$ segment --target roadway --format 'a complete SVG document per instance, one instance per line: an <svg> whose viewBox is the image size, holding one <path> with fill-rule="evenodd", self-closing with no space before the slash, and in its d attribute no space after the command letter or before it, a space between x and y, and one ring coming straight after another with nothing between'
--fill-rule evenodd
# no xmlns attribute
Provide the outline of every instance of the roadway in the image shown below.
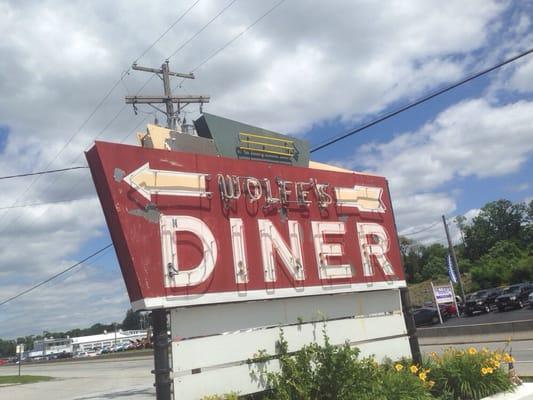
<svg viewBox="0 0 533 400"><path fill-rule="evenodd" d="M533 308L526 308L501 312L495 311L485 314L477 313L470 317L466 316L460 317L453 317L445 321L443 325L436 325L433 327L444 326L454 326L478 324L505 322L524 320L533 320ZM423 327L418 327L418 329L431 329L431 326L425 326Z"/></svg>
<svg viewBox="0 0 533 400"><path fill-rule="evenodd" d="M155 400L154 378L150 371L153 369L153 359L151 355L118 359L88 359L81 361L26 364L21 366L21 373L25 375L43 375L57 378L51 381L22 385L0 386L0 399L21 400L55 400L59 399L72 400L104 400L124 398L130 400ZM0 366L0 375L16 375L18 371L18 365Z"/></svg>

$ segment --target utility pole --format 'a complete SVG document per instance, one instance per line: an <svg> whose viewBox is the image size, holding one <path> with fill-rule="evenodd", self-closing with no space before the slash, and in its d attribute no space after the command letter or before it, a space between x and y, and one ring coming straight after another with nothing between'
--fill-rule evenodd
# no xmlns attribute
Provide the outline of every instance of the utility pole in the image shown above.
<svg viewBox="0 0 533 400"><path fill-rule="evenodd" d="M452 244L445 215L442 215L442 218L444 226L448 244L449 250L451 252L453 263L456 269L458 281L460 287L463 304L466 304L466 298L462 281L461 275L457 261L457 260L454 248Z"/></svg>
<svg viewBox="0 0 533 400"><path fill-rule="evenodd" d="M140 66L133 64L132 69L140 71L154 73L163 81L164 91L164 96L126 96L125 100L126 104L132 104L136 113L136 104L147 104L166 115L167 119L167 129L176 130L178 118L182 109L189 104L194 103L200 104L200 111L203 104L209 102L210 97L202 95L172 96L170 82L170 77L173 76L189 79L194 79L194 74L191 73L187 74L174 72L170 71L168 59L162 64L160 69L149 68ZM155 376L156 396L157 400L171 400L172 388L172 381L170 377L171 368L169 358L169 350L170 342L168 332L168 312L164 309L157 309L152 311L151 317L153 327L154 369L152 372ZM153 104L165 104L167 109L163 110ZM174 104L178 106L174 110Z"/></svg>
<svg viewBox="0 0 533 400"><path fill-rule="evenodd" d="M170 78L172 76L180 77L186 79L194 79L194 73L180 73L169 71L169 63L167 59L159 69L143 67L136 64L132 64L132 69L140 71L154 73L163 81L164 91L164 96L126 96L125 99L126 104L132 104L136 114L137 110L137 104L147 104L166 115L167 119L167 128L175 130L177 126L176 122L179 117L181 110L188 105L192 103L200 104L200 110L204 103L209 103L210 96L199 95L173 96L171 91ZM153 104L165 104L167 109L163 110ZM174 109L174 104L177 104L177 110Z"/></svg>

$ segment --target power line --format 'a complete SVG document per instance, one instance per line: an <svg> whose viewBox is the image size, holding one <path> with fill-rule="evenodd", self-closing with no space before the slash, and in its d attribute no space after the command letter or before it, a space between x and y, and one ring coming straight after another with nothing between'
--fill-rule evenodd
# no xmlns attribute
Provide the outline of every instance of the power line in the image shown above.
<svg viewBox="0 0 533 400"><path fill-rule="evenodd" d="M119 78L102 98L88 116L70 137L59 151L45 167L46 170L54 163L59 156L69 145L72 141L81 131L103 105L115 90L120 83L128 76L131 69L131 65L127 70L123 72ZM164 32L143 51L140 56L136 58L136 62L145 55L184 17L198 4L200 0L198 0L183 13L172 23L168 29ZM13 204L14 207L29 191L40 177L35 177L26 188L17 198ZM142 86L144 87L152 78L152 77ZM119 116L117 115L112 121L113 121Z"/></svg>
<svg viewBox="0 0 533 400"><path fill-rule="evenodd" d="M286 0L280 0L249 25L242 31L236 35L222 46L216 50L193 69L192 72L193 72L200 68L211 60L260 22L270 14ZM95 138L101 137L104 132L119 116L126 108L128 105L124 105L104 127ZM122 139L122 143L129 138L142 123L148 119L145 116L135 128ZM139 93L150 82L154 75L151 75L136 93ZM18 208L16 204L19 200L18 198L11 207L0 208L0 210L5 209ZM233 1L224 9L214 17L217 18L230 6L235 2ZM81 153L72 161L75 162L81 157L83 153ZM175 90L182 85L183 81L176 85ZM174 56L181 49L177 49L173 54ZM61 202L75 201L73 200L65 200ZM205 29L206 25L199 30L201 31ZM49 203L42 203L37 205L43 205ZM28 207L33 206L33 204L31 204L26 206ZM213 19L206 24L212 23ZM193 34L194 38L199 35ZM76 187L80 184L79 182ZM20 208L27 207L23 206Z"/></svg>
<svg viewBox="0 0 533 400"><path fill-rule="evenodd" d="M194 72L200 68L217 55L229 46L257 24L271 13L286 0L281 0L269 9L251 24L242 31L227 42L222 46L216 50L209 56L199 64L190 71ZM180 86L184 81L183 79L180 83Z"/></svg>
<svg viewBox="0 0 533 400"><path fill-rule="evenodd" d="M341 135L328 140L328 141L311 149L311 153L318 151L335 143L375 125L425 102L445 93L464 84L513 62L532 53L533 49L530 49L482 71L473 74L453 84L429 94L413 102L399 108L357 128L351 130Z"/></svg>
<svg viewBox="0 0 533 400"><path fill-rule="evenodd" d="M194 3L183 13L157 38L139 57L134 60L133 64L137 63L140 59L150 51L172 28L180 21L198 4L200 0L198 0Z"/></svg>
<svg viewBox="0 0 533 400"><path fill-rule="evenodd" d="M7 299L0 302L0 306L1 306L26 294L51 281L73 269L78 266L84 263L90 259L103 252L109 248L114 245L111 243L104 247L94 252L88 256L67 268L62 271L27 289Z"/></svg>
<svg viewBox="0 0 533 400"><path fill-rule="evenodd" d="M93 199L95 197L82 197L78 198L68 199L63 200L59 200L47 202L38 202L22 204L17 205L7 206L0 207L0 210L16 209L21 208L35 207L39 206L55 204L67 203L76 201Z"/></svg>
<svg viewBox="0 0 533 400"><path fill-rule="evenodd" d="M399 236L412 236L429 230L433 228L438 224L441 222L439 221L437 221L435 222L429 226L418 231L413 232L404 234L400 234Z"/></svg>
<svg viewBox="0 0 533 400"><path fill-rule="evenodd" d="M24 177L38 175L50 174L55 173L73 170L84 169L88 169L88 167L86 166L76 166L72 167L58 169L46 170L28 173L14 175L6 176L0 176L0 180L1 180Z"/></svg>
<svg viewBox="0 0 533 400"><path fill-rule="evenodd" d="M189 43L202 33L207 27L219 17L237 1L238 0L233 0L228 4L218 13L210 20L205 24L194 34L177 48L171 55L167 57L167 60L169 60L173 57Z"/></svg>

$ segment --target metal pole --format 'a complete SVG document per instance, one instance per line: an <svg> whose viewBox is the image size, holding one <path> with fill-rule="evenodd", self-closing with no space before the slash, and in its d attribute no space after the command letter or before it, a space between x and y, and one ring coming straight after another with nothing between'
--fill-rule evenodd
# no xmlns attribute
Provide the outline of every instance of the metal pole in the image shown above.
<svg viewBox="0 0 533 400"><path fill-rule="evenodd" d="M400 290L400 295L405 324L406 324L407 333L409 338L410 349L414 363L419 365L422 363L422 359L415 325L414 318L411 312L411 304L410 300L409 291L407 287L401 287Z"/></svg>
<svg viewBox="0 0 533 400"><path fill-rule="evenodd" d="M152 372L155 376L156 398L158 400L171 400L171 387L169 355L169 345L170 343L168 335L167 312L163 309L161 309L152 311L153 336L154 354L154 369Z"/></svg>
<svg viewBox="0 0 533 400"><path fill-rule="evenodd" d="M441 326L443 324L443 320L441 314L439 304L437 298L435 294L435 291L434 286L432 281L430 282L433 296L438 314Z"/></svg>
<svg viewBox="0 0 533 400"><path fill-rule="evenodd" d="M456 300L456 296L452 281L450 280L449 282L453 297L453 301L455 305L457 317L460 317L460 314L458 305Z"/></svg>
<svg viewBox="0 0 533 400"><path fill-rule="evenodd" d="M19 347L18 358L18 362L19 360L18 367L18 375L20 378L21 374L21 361L22 363L21 356L21 351Z"/></svg>
<svg viewBox="0 0 533 400"><path fill-rule="evenodd" d="M461 274L457 261L457 260L454 248L452 244L445 216L443 214L442 217L448 244L449 248L450 253L451 252L454 265L456 269L458 281L460 286L462 301L463 299L463 304L466 304L466 298L462 281Z"/></svg>
<svg viewBox="0 0 533 400"><path fill-rule="evenodd" d="M45 337L45 332L47 331L43 331L43 359L46 359L46 341L45 343L46 338Z"/></svg>

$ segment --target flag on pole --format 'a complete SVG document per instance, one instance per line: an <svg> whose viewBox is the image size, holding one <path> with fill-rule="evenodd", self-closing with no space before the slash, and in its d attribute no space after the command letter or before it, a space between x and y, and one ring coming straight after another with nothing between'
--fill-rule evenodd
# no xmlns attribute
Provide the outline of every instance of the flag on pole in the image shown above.
<svg viewBox="0 0 533 400"><path fill-rule="evenodd" d="M455 268L453 262L451 255L451 253L448 253L446 258L446 262L448 270L448 273L451 281L456 284L458 281Z"/></svg>

